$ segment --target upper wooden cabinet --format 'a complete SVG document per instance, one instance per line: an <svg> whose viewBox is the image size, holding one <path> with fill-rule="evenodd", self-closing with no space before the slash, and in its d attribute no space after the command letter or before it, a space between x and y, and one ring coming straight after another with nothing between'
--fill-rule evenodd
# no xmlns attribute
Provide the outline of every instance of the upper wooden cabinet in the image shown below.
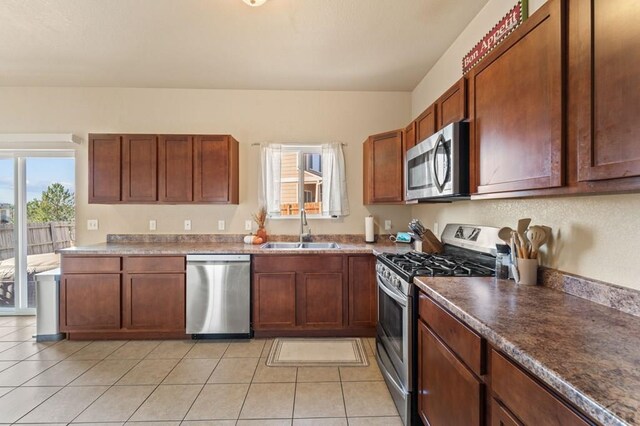
<svg viewBox="0 0 640 426"><path fill-rule="evenodd" d="M564 34L564 0L549 0L477 66L469 74L470 104L470 122L472 169L472 191L475 185L478 193L487 193L557 187L563 185L564 155L563 70Z"/></svg>
<svg viewBox="0 0 640 426"><path fill-rule="evenodd" d="M640 176L640 119L640 50L637 45L640 38L640 3L628 0L603 0L581 1L571 0L569 7L571 16L572 40L572 50L575 54L572 80L575 84L575 103L577 110L577 141L578 181L595 181Z"/></svg>
<svg viewBox="0 0 640 426"><path fill-rule="evenodd" d="M194 141L194 190L193 194L195 202L208 202L238 204L239 200L238 179L233 177L238 175L238 143L230 136L211 135L207 136L195 136ZM220 183L215 185L210 184L213 182Z"/></svg>
<svg viewBox="0 0 640 426"><path fill-rule="evenodd" d="M157 177L158 165L158 159L157 152L158 144L156 135L124 135L122 138L122 201L128 202L145 201L153 201L157 200L158 192L157 193L158 183Z"/></svg>
<svg viewBox="0 0 640 426"><path fill-rule="evenodd" d="M394 204L403 203L404 197L404 156L405 150L402 129L371 136L364 142L363 151L363 200L364 204Z"/></svg>
<svg viewBox="0 0 640 426"><path fill-rule="evenodd" d="M238 204L239 200L238 186L239 170L238 142L230 135L142 135L136 134L114 135L90 134L89 139L89 203L115 204L120 203L213 203Z"/></svg>
<svg viewBox="0 0 640 426"><path fill-rule="evenodd" d="M164 202L188 202L193 201L193 137L185 135L161 135L159 138L159 157L158 161L159 175L159 201Z"/></svg>
<svg viewBox="0 0 640 426"><path fill-rule="evenodd" d="M89 162L89 186L88 195L89 203L104 203L117 202L121 201L121 160L122 156L120 135L102 134L98 135L94 134L90 134L88 148Z"/></svg>
<svg viewBox="0 0 640 426"><path fill-rule="evenodd" d="M436 104L432 104L416 118L415 122L416 124L416 144L422 141L426 138L434 134L437 130L437 108Z"/></svg>
<svg viewBox="0 0 640 426"><path fill-rule="evenodd" d="M467 104L466 79L463 77L450 88L436 101L437 121L437 129L440 129L451 123L465 120L467 117Z"/></svg>
<svg viewBox="0 0 640 426"><path fill-rule="evenodd" d="M412 121L404 130L404 134L405 150L408 150L415 146L417 142L416 125L416 121Z"/></svg>

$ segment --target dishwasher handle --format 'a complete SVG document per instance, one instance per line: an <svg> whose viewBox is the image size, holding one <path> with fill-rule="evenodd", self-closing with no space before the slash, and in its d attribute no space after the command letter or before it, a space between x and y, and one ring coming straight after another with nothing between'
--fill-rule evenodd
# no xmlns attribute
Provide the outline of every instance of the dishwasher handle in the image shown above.
<svg viewBox="0 0 640 426"><path fill-rule="evenodd" d="M187 263L199 263L222 262L250 262L250 255L236 254L197 254L193 255L187 255Z"/></svg>

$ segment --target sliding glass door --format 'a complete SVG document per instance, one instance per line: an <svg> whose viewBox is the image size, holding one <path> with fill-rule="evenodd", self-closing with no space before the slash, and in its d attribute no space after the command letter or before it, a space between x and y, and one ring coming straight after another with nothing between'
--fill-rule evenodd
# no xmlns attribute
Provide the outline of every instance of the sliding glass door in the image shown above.
<svg viewBox="0 0 640 426"><path fill-rule="evenodd" d="M0 217L3 223L0 227L0 314L28 314L35 313L36 304L35 289L35 274L59 267L59 256L54 251L75 244L75 164L73 151L39 151L33 152L12 153L10 158L0 156Z"/></svg>

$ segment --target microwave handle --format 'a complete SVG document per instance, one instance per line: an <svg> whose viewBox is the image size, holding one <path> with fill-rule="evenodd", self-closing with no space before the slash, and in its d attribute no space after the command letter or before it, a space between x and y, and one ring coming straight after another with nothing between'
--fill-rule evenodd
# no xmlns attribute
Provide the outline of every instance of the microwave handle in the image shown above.
<svg viewBox="0 0 640 426"><path fill-rule="evenodd" d="M443 193L443 186L445 182L441 185L438 174L436 160L438 149L445 140L442 132L437 139L433 152L432 166L434 179L434 183L439 193ZM447 155L446 160L446 164L445 181L448 174L450 170L451 165L450 164L450 159Z"/></svg>

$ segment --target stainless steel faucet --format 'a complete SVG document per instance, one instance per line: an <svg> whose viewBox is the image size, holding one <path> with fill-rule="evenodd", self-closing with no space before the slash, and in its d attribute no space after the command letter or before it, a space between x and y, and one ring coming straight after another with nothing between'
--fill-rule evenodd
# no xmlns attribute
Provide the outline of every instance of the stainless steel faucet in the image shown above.
<svg viewBox="0 0 640 426"><path fill-rule="evenodd" d="M301 243L305 241L309 241L311 236L311 230L309 227L307 233L304 232L304 226L308 226L305 209L301 208L300 211L300 229L299 240Z"/></svg>

